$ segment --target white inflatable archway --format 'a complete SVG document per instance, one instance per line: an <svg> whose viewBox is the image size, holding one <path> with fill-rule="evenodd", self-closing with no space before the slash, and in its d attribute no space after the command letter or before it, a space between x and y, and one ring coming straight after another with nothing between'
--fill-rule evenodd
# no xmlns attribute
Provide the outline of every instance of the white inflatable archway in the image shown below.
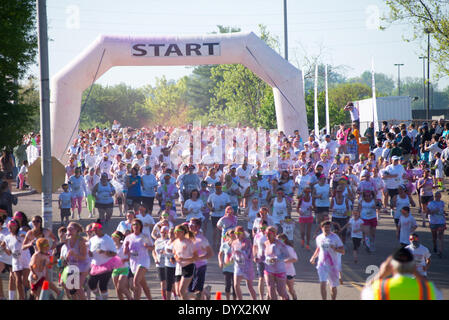
<svg viewBox="0 0 449 320"><path fill-rule="evenodd" d="M273 88L278 128L288 134L292 134L295 129L299 129L300 134L304 141L308 135L307 120L301 72L268 46L252 32L198 36L161 36L141 37L119 36L99 36L96 41L68 65L53 77L51 83L51 129L52 155L61 160L65 159L67 147L77 132L83 91L96 81L99 77L111 68L117 66L139 66L229 64L239 63L247 67Z"/></svg>

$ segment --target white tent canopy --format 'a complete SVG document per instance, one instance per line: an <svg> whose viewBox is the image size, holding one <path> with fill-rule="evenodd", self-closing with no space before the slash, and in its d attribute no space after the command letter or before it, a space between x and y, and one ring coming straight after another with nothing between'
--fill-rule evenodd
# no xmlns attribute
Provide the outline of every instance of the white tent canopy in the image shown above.
<svg viewBox="0 0 449 320"><path fill-rule="evenodd" d="M75 59L51 79L51 129L52 155L61 160L65 160L67 147L73 140L77 132L83 91L91 85L102 75L111 68L117 66L154 66L228 64L240 63L251 70L273 88L278 128L288 134L292 134L296 128L304 140L308 135L307 120L301 72L268 46L258 37L253 33L234 33L199 36L152 36L148 37L108 36L102 35Z"/></svg>

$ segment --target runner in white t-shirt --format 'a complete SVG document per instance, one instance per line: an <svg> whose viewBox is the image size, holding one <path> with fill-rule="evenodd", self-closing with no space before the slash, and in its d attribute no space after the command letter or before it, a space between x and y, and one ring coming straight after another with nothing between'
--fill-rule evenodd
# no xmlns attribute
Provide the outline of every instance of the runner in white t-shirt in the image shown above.
<svg viewBox="0 0 449 320"><path fill-rule="evenodd" d="M423 277L427 277L427 271L429 267L431 260L431 255L427 247L420 244L418 235L416 233L412 233L409 238L410 242L410 245L406 246L406 249L409 249L413 254L416 265L417 270Z"/></svg>
<svg viewBox="0 0 449 320"><path fill-rule="evenodd" d="M326 282L329 282L331 289L331 296L332 300L335 300L337 296L337 288L339 284L339 265L338 263L339 259L338 254L344 255L345 251L343 244L339 236L331 232L331 221L322 221L321 228L322 232L316 239L316 248L315 252L309 262L314 265L316 263L316 259L318 258L317 269L319 277L322 300L326 300L327 296L326 289Z"/></svg>

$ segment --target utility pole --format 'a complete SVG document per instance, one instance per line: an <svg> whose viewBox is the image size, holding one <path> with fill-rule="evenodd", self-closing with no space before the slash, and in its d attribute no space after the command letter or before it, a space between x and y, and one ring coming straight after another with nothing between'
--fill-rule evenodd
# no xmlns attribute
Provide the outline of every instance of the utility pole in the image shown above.
<svg viewBox="0 0 449 320"><path fill-rule="evenodd" d="M49 80L48 49L47 21L46 4L46 0L36 0L37 7L38 25L38 38L39 56L40 78L40 114L41 136L41 157L42 179L42 212L44 227L52 231L52 170L51 147L50 122Z"/></svg>
<svg viewBox="0 0 449 320"><path fill-rule="evenodd" d="M405 65L403 64L396 64L394 65L398 67L398 96L402 95L401 94L400 89L400 67Z"/></svg>
<svg viewBox="0 0 449 320"><path fill-rule="evenodd" d="M425 67L425 63L426 57L424 56L422 56L418 58L423 60L423 110L427 109L426 108L426 84Z"/></svg>
<svg viewBox="0 0 449 320"><path fill-rule="evenodd" d="M285 54L285 59L288 60L288 38L287 21L287 0L285 0L283 1L284 5L284 40L285 48L284 46Z"/></svg>

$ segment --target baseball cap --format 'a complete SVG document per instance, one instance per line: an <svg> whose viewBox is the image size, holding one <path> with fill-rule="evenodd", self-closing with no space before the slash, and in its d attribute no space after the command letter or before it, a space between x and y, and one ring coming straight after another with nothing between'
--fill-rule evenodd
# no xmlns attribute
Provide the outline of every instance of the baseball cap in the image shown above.
<svg viewBox="0 0 449 320"><path fill-rule="evenodd" d="M151 166L146 166L146 170L151 170L152 169Z"/></svg>
<svg viewBox="0 0 449 320"><path fill-rule="evenodd" d="M393 161L398 160L400 160L402 158L398 156L393 156L392 159Z"/></svg>

